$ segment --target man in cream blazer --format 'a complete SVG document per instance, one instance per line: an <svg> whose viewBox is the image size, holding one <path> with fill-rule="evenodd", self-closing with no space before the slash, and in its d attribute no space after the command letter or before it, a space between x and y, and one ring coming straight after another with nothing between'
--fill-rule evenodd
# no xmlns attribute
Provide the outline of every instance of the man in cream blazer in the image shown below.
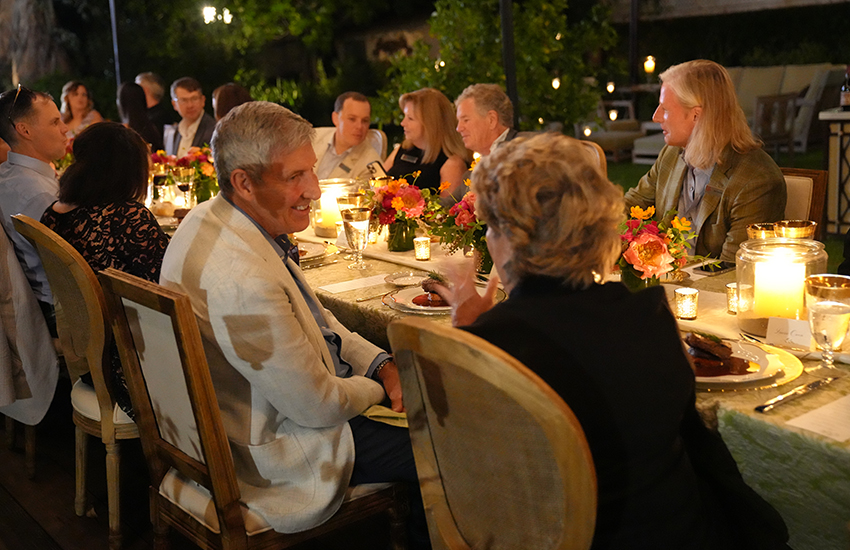
<svg viewBox="0 0 850 550"><path fill-rule="evenodd" d="M318 160L316 167L316 173L319 179L370 177L370 172L367 167L370 162L383 160L368 138L371 115L371 107L367 97L357 92L345 92L336 99L332 116L334 127L322 128L317 130L312 141L314 151Z"/></svg>
<svg viewBox="0 0 850 550"><path fill-rule="evenodd" d="M357 417L368 407L390 398L394 410L402 410L397 368L386 353L344 327L320 305L293 258L287 234L307 228L310 202L321 195L313 168L315 157L310 141L313 131L309 123L282 107L265 101L240 105L219 122L212 144L221 194L191 210L176 232L163 261L161 284L187 294L198 319L217 396L233 455L243 500L280 532L295 532L314 527L331 517L341 504L349 482L408 481L419 499L408 431ZM401 457L397 470L368 463L374 455Z"/></svg>

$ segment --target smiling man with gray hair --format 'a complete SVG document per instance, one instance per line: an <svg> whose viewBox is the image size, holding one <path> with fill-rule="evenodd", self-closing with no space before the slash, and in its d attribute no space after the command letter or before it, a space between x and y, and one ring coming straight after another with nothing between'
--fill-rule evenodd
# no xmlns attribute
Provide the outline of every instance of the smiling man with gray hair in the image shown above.
<svg viewBox="0 0 850 550"><path fill-rule="evenodd" d="M315 527L331 517L342 502L349 484L395 481L409 482L413 510L411 534L415 547L428 548L429 544L408 431L369 420L359 414L382 401L401 412L401 391L396 366L388 354L346 328L321 306L298 266L298 250L287 236L309 226L310 202L320 197L311 138L315 132L307 121L277 104L255 101L237 107L220 121L211 141L221 194L191 210L177 230L164 257L160 284L188 295L198 319L208 362L232 450L243 501L279 532L295 532Z"/></svg>
<svg viewBox="0 0 850 550"><path fill-rule="evenodd" d="M458 123L456 129L460 134L466 147L482 156L486 156L499 144L505 141L509 141L517 136L517 132L513 127L513 120L514 112L512 103L501 87L495 84L473 84L464 89L455 102Z"/></svg>

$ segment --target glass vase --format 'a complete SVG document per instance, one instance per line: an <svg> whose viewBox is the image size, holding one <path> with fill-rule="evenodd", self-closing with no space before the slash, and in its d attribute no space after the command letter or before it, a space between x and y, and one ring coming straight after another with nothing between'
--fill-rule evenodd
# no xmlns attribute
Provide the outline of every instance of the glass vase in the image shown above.
<svg viewBox="0 0 850 550"><path fill-rule="evenodd" d="M388 235L387 240L388 250L392 252L400 252L414 250L414 243L415 233L417 226L415 222L408 220L397 220L388 226Z"/></svg>
<svg viewBox="0 0 850 550"><path fill-rule="evenodd" d="M493 260L485 243L474 247L474 257L476 269L477 272L484 275L489 275L493 267Z"/></svg>
<svg viewBox="0 0 850 550"><path fill-rule="evenodd" d="M662 284L659 278L655 276L643 279L631 268L621 268L621 281L630 291L635 292L654 286Z"/></svg>

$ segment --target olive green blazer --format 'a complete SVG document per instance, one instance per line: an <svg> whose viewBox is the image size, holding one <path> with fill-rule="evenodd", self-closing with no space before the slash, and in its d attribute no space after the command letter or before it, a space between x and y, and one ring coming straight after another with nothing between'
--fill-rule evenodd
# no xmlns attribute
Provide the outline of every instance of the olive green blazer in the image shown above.
<svg viewBox="0 0 850 550"><path fill-rule="evenodd" d="M726 261L734 261L740 243L747 239L746 228L748 224L781 220L784 216L787 194L784 178L779 168L770 156L760 148L740 155L728 146L721 155L721 162L716 165L701 201L694 225L700 228L693 254L708 256ZM649 172L643 176L637 186L626 192L625 199L627 208L637 205L642 207L655 206L657 214L662 215L668 211L677 208L687 170L682 155L682 148L665 146Z"/></svg>

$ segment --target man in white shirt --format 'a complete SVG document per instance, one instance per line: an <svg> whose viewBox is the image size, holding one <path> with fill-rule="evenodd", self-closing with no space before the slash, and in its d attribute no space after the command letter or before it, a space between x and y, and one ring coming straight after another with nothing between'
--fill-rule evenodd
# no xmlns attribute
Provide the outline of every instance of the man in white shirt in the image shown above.
<svg viewBox="0 0 850 550"><path fill-rule="evenodd" d="M501 143L513 139L518 133L513 127L513 107L511 101L502 89L497 84L473 84L464 89L455 102L458 123L456 129L460 134L466 147L481 156L486 156Z"/></svg>
<svg viewBox="0 0 850 550"><path fill-rule="evenodd" d="M380 159L380 155L366 139L369 132L371 113L371 107L367 97L357 92L347 92L340 95L335 102L332 118L335 128L318 129L312 142L314 151L317 157L316 174L319 179L368 177L370 173L366 165Z"/></svg>
<svg viewBox="0 0 850 550"><path fill-rule="evenodd" d="M21 213L38 221L46 209L58 198L58 184L51 162L65 155L67 126L62 122L59 111L51 96L20 86L0 95L0 138L11 147L7 160L0 165L0 209L4 214L2 222L7 233L13 242L18 258L51 329L55 334L55 322L51 324L53 309L52 296L44 270L37 252L28 241L15 230L10 216Z"/></svg>
<svg viewBox="0 0 850 550"><path fill-rule="evenodd" d="M208 114L204 112L205 100L200 83L192 77L183 77L173 82L170 89L173 107L181 115L181 121L175 125L166 126L164 132L164 142L167 154L172 154L178 157L185 156L191 147L201 147L210 143L215 126L215 120Z"/></svg>

